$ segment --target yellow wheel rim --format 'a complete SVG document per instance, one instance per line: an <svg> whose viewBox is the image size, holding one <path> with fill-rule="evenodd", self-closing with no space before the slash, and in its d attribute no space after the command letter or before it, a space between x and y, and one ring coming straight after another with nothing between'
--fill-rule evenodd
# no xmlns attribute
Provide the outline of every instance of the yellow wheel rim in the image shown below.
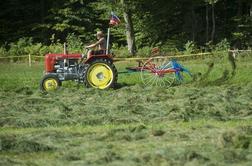
<svg viewBox="0 0 252 166"><path fill-rule="evenodd" d="M111 83L113 80L113 73L111 69L107 64L101 63L97 63L93 65L92 65L89 70L87 74L87 78L90 85L95 88L104 89L108 87Z"/></svg>
<svg viewBox="0 0 252 166"><path fill-rule="evenodd" d="M57 89L58 88L58 84L57 80L56 80L53 78L49 78L45 80L43 84L45 90L48 91L53 91Z"/></svg>

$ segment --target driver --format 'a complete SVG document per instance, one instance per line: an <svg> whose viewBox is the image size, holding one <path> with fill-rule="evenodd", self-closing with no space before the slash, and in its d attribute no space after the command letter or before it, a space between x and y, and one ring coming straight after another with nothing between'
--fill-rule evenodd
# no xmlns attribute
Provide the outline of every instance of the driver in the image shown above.
<svg viewBox="0 0 252 166"><path fill-rule="evenodd" d="M95 55L106 54L106 40L102 31L98 31L96 34L97 40L98 40L97 42L87 46L84 48L91 49L95 49L93 48L98 47L98 50L89 50L87 54L87 58L88 58L92 55Z"/></svg>

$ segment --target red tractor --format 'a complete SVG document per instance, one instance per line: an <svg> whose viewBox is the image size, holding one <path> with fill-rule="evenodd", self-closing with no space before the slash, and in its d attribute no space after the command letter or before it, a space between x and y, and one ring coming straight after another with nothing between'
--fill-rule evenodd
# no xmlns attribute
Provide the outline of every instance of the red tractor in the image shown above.
<svg viewBox="0 0 252 166"><path fill-rule="evenodd" d="M113 63L112 55L107 53L100 55L92 55L86 60L82 54L70 54L64 53L66 54L47 54L45 57L45 74L41 81L40 85L40 89L47 92L52 91L57 89L61 86L63 81L74 80L79 83L83 83L87 87L91 87L101 89L106 89L112 87L116 84L118 75L115 67Z"/></svg>

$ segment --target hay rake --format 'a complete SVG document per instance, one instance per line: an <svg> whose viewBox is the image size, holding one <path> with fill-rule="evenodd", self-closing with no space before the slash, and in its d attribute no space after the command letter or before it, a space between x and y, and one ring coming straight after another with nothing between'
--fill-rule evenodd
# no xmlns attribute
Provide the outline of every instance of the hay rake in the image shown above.
<svg viewBox="0 0 252 166"><path fill-rule="evenodd" d="M141 72L140 75L142 81L144 85L149 86L156 86L169 87L176 81L180 83L184 80L185 75L183 74L185 73L191 77L192 75L188 69L183 66L174 59L169 61L167 60L159 60L155 58L151 58L146 61L147 62L139 61L139 65L136 67L127 67L126 69L130 72Z"/></svg>

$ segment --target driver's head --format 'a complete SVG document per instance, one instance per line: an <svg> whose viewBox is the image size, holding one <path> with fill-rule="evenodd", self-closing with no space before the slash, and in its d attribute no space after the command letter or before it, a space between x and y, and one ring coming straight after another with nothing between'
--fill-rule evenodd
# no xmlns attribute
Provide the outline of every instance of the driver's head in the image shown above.
<svg viewBox="0 0 252 166"><path fill-rule="evenodd" d="M98 39L99 39L103 37L104 37L104 35L102 31L97 31L96 35Z"/></svg>

